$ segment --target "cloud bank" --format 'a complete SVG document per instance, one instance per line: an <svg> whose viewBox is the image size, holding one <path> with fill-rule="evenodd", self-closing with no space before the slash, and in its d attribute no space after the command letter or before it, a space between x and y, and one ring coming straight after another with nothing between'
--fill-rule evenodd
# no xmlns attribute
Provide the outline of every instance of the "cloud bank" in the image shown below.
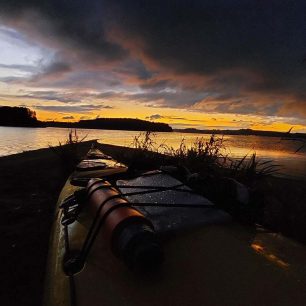
<svg viewBox="0 0 306 306"><path fill-rule="evenodd" d="M199 1L137 1L84 1L80 0L68 1L9 1L0 0L1 9L0 18L4 25L22 32L27 40L54 51L54 56L36 71L30 66L14 67L32 74L24 76L2 77L1 82L34 88L52 88L53 96L60 102L68 102L58 93L75 89L87 92L90 97L94 90L96 97L105 95L105 99L115 98L142 103L152 107L163 107L184 108L197 111L223 113L252 114L302 118L306 119L306 41L305 37L306 19L306 2L301 0L269 1L239 1L235 0ZM75 103L84 102L84 94L73 98ZM5 63L0 64L0 68L5 67Z"/></svg>

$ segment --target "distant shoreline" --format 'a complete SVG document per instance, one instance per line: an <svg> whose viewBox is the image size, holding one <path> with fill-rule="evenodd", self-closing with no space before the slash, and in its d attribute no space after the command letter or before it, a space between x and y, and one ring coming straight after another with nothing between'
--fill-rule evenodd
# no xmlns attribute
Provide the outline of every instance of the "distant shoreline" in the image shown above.
<svg viewBox="0 0 306 306"><path fill-rule="evenodd" d="M7 127L30 128L42 128L51 127L60 128L83 129L110 130L127 131L135 131L144 132L148 131L157 132L171 132L200 134L213 135L211 134L220 135L227 135L236 136L234 135L243 136L252 136L275 137L279 137L287 139L300 140L306 139L306 133L297 133L281 132L273 131L255 130L249 129L227 130L214 130L184 129L160 130L156 129L152 130L142 129L130 129L115 127L105 127L101 128L93 126L80 126L76 124L64 122L55 122L50 124L50 122L42 122L47 123L40 126L36 126L4 125L0 125L0 127Z"/></svg>
<svg viewBox="0 0 306 306"><path fill-rule="evenodd" d="M306 133L291 133L292 128L287 132L283 132L267 131L247 129L230 130L212 129L213 130L192 128L180 129L174 129L167 123L156 122L132 118L99 118L87 120L80 120L77 122L41 121L37 119L35 111L25 107L20 107L0 106L0 126L11 127L44 127L75 128L110 130L139 131L164 132L172 132L209 134L232 135L243 135L247 136L249 135L275 137L281 137L291 139L302 140L306 139Z"/></svg>
<svg viewBox="0 0 306 306"><path fill-rule="evenodd" d="M54 127L58 128L85 129L110 130L136 131L140 131L165 132L173 132L172 128L167 124L149 122L144 120L132 119L119 118L115 118L115 125L110 119L109 122L96 123L95 120L88 120L88 122L81 122L83 121L75 122L59 122L39 121L35 124L31 125L24 125L16 123L14 124L1 124L0 122L0 127L7 127L30 128L39 128ZM118 125L122 119L123 123L123 127ZM109 121L107 117L105 121Z"/></svg>
<svg viewBox="0 0 306 306"><path fill-rule="evenodd" d="M209 130L189 129L173 129L173 132L188 133L208 134L229 135L255 136L274 137L281 137L291 139L306 139L306 133L297 133L281 132L273 131L255 130L249 129L227 130Z"/></svg>

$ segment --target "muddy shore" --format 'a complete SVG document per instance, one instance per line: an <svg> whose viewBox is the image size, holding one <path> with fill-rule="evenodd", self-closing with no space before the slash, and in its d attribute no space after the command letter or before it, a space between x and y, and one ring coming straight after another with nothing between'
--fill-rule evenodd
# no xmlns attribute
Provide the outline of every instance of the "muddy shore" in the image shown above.
<svg viewBox="0 0 306 306"><path fill-rule="evenodd" d="M68 176L68 171L64 171L59 157L48 148L13 155L0 158L0 230L2 267L1 272L1 305L20 306L36 306L41 305L45 267L51 226L56 202L60 191ZM267 217L279 220L278 230L290 233L296 231L303 241L306 230L306 212L304 202L306 194L303 182L295 182L288 180L275 178L267 184L276 196L271 199L267 199L271 208L267 211ZM122 148L108 145L100 145L104 152L118 158L122 157ZM84 155L91 146L91 142L83 142L79 148L79 153ZM294 229L289 228L298 223L302 225ZM288 228L282 229L281 227L286 225Z"/></svg>

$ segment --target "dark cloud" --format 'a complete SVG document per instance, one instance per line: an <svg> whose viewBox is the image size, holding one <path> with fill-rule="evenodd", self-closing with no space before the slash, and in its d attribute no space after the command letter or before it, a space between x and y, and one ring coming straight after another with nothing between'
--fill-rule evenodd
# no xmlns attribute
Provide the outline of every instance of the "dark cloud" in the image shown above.
<svg viewBox="0 0 306 306"><path fill-rule="evenodd" d="M9 84L13 84L30 87L41 88L50 88L66 90L72 90L79 91L83 89L87 90L90 89L100 91L104 90L108 92L110 88L114 89L119 87L122 91L123 86L122 81L118 78L112 73L108 73L103 71L98 71L80 70L71 72L70 73L68 69L66 72L60 71L56 72L48 73L48 70L42 69L38 72L27 76L18 77L18 76L0 77L0 82Z"/></svg>
<svg viewBox="0 0 306 306"><path fill-rule="evenodd" d="M52 63L43 68L38 77L47 76L57 76L71 71L71 68L69 64L68 63L60 62L52 62Z"/></svg>
<svg viewBox="0 0 306 306"><path fill-rule="evenodd" d="M110 109L113 107L106 105L89 105L86 104L82 105L32 105L33 108L41 110L49 111L53 111L61 113L84 113L101 110L102 109Z"/></svg>
<svg viewBox="0 0 306 306"><path fill-rule="evenodd" d="M121 85L121 81L112 74L108 74L103 72L97 71L88 71L78 71L74 73L63 79L54 80L51 85L52 87L63 88L88 88L100 90L106 88L104 89L114 88ZM40 85L47 86L47 81Z"/></svg>
<svg viewBox="0 0 306 306"><path fill-rule="evenodd" d="M26 84L34 83L37 85L45 81L49 81L56 80L65 74L71 71L71 67L68 63L55 61L44 65L35 65L37 66L29 65L17 65L19 64L12 65L0 64L0 68L12 69L30 73L29 75L24 76L4 77L0 78L0 81L7 83Z"/></svg>
<svg viewBox="0 0 306 306"><path fill-rule="evenodd" d="M144 81L150 79L154 74L153 72L148 70L141 60L128 60L123 64L113 69L113 72L124 75L127 75L128 77L132 76L136 76L140 81Z"/></svg>
<svg viewBox="0 0 306 306"><path fill-rule="evenodd" d="M25 99L47 101L56 101L64 103L78 103L89 98L96 98L97 95L91 93L85 92L72 92L64 91L66 92L60 91L48 91L44 90L34 91L28 91L20 90L19 95L5 94L0 94L0 97L4 98L17 99Z"/></svg>
<svg viewBox="0 0 306 306"><path fill-rule="evenodd" d="M148 116L144 119L153 120L166 119L171 121L174 120L181 120L185 121L186 120L196 122L202 122L202 123L206 120L189 119L184 117L170 116L165 116L158 114L154 114L149 116Z"/></svg>
<svg viewBox="0 0 306 306"><path fill-rule="evenodd" d="M156 120L164 118L164 116L158 114L154 114L154 115L147 116L146 119L152 120Z"/></svg>
<svg viewBox="0 0 306 306"><path fill-rule="evenodd" d="M45 1L33 0L28 1L18 0L11 2L4 0L0 0L1 12L0 16L12 23L16 23L15 19L22 18L37 28L41 29L46 37L53 39L60 38L66 44L76 49L85 56L97 57L108 61L112 61L124 58L127 54L127 51L117 44L112 42L108 38L103 24L106 17L104 13L103 1L96 1L70 0L66 1L56 0Z"/></svg>
<svg viewBox="0 0 306 306"><path fill-rule="evenodd" d="M83 96L79 95L75 95L71 93L64 93L53 91L32 91L34 92L29 92L26 94L24 94L17 97L20 98L35 99L40 100L57 101L65 103L72 103L81 102Z"/></svg>
<svg viewBox="0 0 306 306"><path fill-rule="evenodd" d="M256 71L261 69L267 72L276 72L283 71L301 62L306 53L304 35L305 25L306 5L304 1L274 1L262 2L242 1L157 1L144 3L136 0L132 3L125 1L118 1L109 3L111 9L116 12L121 29L131 37L140 37L143 42L145 54L157 60L162 64L169 66L178 71L205 74L227 69L238 68L251 68Z"/></svg>
<svg viewBox="0 0 306 306"><path fill-rule="evenodd" d="M71 120L69 119L74 119L74 117L72 116L63 116L62 119Z"/></svg>
<svg viewBox="0 0 306 306"><path fill-rule="evenodd" d="M23 83L23 82L25 79L25 77L20 77L10 76L8 77L0 77L0 82L6 83L9 84L19 84Z"/></svg>
<svg viewBox="0 0 306 306"><path fill-rule="evenodd" d="M28 65L12 64L9 65L5 64L1 64L0 62L0 68L12 69L13 70L18 70L31 73L37 72L37 67L32 65Z"/></svg>
<svg viewBox="0 0 306 306"><path fill-rule="evenodd" d="M161 79L163 80L156 80L152 79L154 80L148 80L150 81L141 83L140 87L145 90L163 90L167 88L170 88L177 87L178 84L176 84L172 81L168 80Z"/></svg>
<svg viewBox="0 0 306 306"><path fill-rule="evenodd" d="M22 79L21 81L25 84L40 86L47 83L50 85L48 86L43 86L46 87L53 87L52 84L58 82L64 78L72 69L69 63L58 61L54 61L47 64L40 66L38 71L27 77L24 77L23 81Z"/></svg>
<svg viewBox="0 0 306 306"><path fill-rule="evenodd" d="M203 100L207 95L207 93L198 92L190 91L184 91L178 90L180 91L160 91L154 92L154 91L131 94L124 95L132 100L136 101L147 102L147 106L151 106L153 107L157 106L164 107L187 107L196 103Z"/></svg>
<svg viewBox="0 0 306 306"><path fill-rule="evenodd" d="M95 97L100 99L111 98L115 96L117 96L117 97L121 95L121 93L119 93L112 91L105 91L107 92L103 92L98 94L97 93Z"/></svg>

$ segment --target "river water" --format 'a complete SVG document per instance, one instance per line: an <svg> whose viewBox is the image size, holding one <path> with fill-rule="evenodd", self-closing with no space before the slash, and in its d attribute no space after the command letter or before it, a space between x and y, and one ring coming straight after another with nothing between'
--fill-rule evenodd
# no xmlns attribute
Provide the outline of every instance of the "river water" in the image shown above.
<svg viewBox="0 0 306 306"><path fill-rule="evenodd" d="M294 153L302 143L298 141L286 140L282 140L277 137L247 136L238 135L232 136L228 135L223 137L223 143L225 147L224 153L233 158L238 158L255 152L259 159L266 160L273 160L274 163L282 166L279 175L283 175L290 177L306 178L306 147L298 153ZM28 128L6 127L0 127L0 156L9 155L26 151L58 145L60 141L63 144L67 140L69 129L63 128ZM86 140L97 139L102 143L126 146L132 146L135 137L139 136L140 132L134 131L102 130L90 129L78 129L77 134L81 140L86 135ZM178 148L184 138L185 145L189 146L202 136L204 140L208 140L211 135L188 133L166 132L168 133L154 133L152 137L156 147L166 146L176 148Z"/></svg>

